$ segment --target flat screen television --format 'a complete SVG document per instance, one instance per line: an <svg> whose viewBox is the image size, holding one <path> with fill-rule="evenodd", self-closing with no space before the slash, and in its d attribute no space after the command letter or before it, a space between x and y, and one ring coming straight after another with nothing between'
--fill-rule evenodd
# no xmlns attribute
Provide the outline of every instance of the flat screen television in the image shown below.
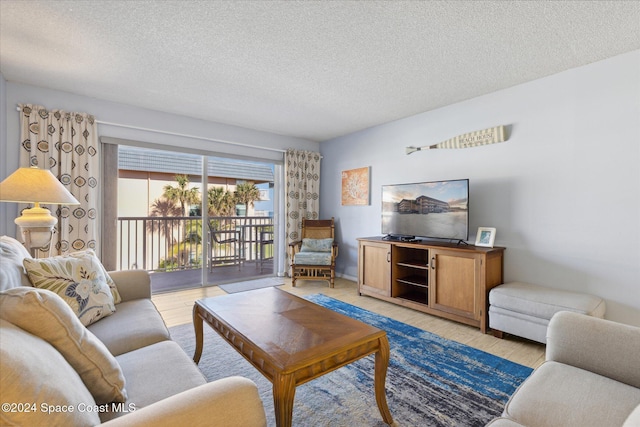
<svg viewBox="0 0 640 427"><path fill-rule="evenodd" d="M463 241L468 239L469 217L469 179L460 179L417 183L388 185L382 185L382 233L386 235L386 239L411 239L416 237L446 239Z"/></svg>

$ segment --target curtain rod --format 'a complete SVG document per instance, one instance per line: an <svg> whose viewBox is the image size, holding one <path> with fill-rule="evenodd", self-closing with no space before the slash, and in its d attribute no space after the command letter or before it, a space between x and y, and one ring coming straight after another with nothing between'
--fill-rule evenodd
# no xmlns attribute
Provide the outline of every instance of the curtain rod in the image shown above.
<svg viewBox="0 0 640 427"><path fill-rule="evenodd" d="M269 151L285 153L287 150L273 148L231 141L216 139L194 135L180 133L147 128L110 122L96 120L96 123L112 126L145 131L175 136L183 137L208 141L243 147L252 148ZM16 111L21 111L20 107L16 107Z"/></svg>

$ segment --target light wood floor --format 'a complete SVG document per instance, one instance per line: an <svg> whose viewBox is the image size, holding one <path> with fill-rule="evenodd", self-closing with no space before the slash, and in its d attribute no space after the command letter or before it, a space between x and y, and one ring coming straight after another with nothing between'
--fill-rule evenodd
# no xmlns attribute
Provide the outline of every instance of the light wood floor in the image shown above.
<svg viewBox="0 0 640 427"><path fill-rule="evenodd" d="M292 287L290 279L286 278L282 289L300 296L311 294L320 293L345 302L383 315L433 333L445 338L453 340L532 368L538 367L544 360L545 346L509 335L502 339L498 339L489 334L483 334L476 328L426 314L367 296L358 296L356 282L338 278L332 290L325 281L298 281L296 288ZM192 308L195 300L207 297L226 295L219 287L215 286L154 295L152 299L161 313L168 327L192 322Z"/></svg>

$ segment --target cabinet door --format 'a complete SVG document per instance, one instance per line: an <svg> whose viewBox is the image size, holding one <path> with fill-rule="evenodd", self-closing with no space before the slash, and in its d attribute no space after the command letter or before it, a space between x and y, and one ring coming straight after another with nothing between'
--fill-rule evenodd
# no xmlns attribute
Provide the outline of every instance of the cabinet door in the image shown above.
<svg viewBox="0 0 640 427"><path fill-rule="evenodd" d="M381 243L361 241L359 245L359 255L358 259L359 265L359 277L358 279L360 291L366 291L385 296L391 296L391 246L385 243Z"/></svg>
<svg viewBox="0 0 640 427"><path fill-rule="evenodd" d="M430 308L474 319L479 319L480 302L478 297L479 281L481 273L481 255L436 249L431 251L430 268L430 275L431 281Z"/></svg>

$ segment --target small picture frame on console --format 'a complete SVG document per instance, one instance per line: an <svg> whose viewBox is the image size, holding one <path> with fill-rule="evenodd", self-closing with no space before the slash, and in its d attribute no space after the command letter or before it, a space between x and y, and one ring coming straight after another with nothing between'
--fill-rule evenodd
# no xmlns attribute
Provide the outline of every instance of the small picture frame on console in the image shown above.
<svg viewBox="0 0 640 427"><path fill-rule="evenodd" d="M477 232L475 246L488 247L493 247L495 239L496 232L496 228L486 227L479 227Z"/></svg>

